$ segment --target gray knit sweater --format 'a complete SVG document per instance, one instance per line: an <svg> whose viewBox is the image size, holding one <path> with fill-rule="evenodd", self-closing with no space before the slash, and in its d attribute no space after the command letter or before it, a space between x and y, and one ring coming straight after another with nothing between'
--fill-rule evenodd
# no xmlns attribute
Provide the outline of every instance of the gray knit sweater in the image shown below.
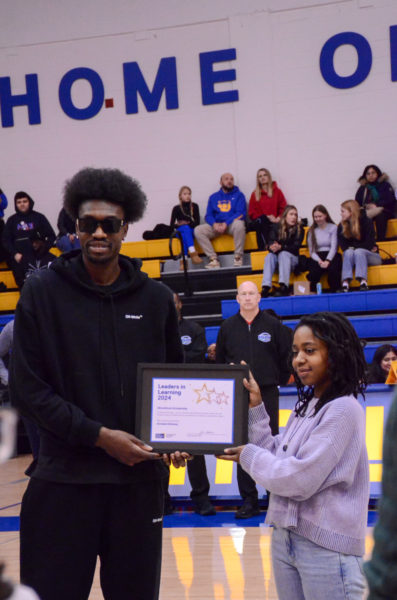
<svg viewBox="0 0 397 600"><path fill-rule="evenodd" d="M272 436L268 417L263 404L249 410L249 439L251 443L247 444L240 455L241 466L259 483L271 492L269 508L266 519L266 524L289 529L321 546L334 551L360 556L364 555L364 549L369 491L369 470L365 439L365 414L358 401L352 396L343 396L328 403L313 417L316 399L312 400L304 417L298 417L292 412L284 431L276 436Z"/></svg>

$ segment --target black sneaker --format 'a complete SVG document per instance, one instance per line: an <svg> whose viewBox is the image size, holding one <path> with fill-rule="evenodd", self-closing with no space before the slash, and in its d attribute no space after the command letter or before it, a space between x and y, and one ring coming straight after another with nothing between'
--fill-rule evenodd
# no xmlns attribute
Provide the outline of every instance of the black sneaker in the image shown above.
<svg viewBox="0 0 397 600"><path fill-rule="evenodd" d="M359 291L368 291L369 289L368 285L366 281L361 281L359 288Z"/></svg>
<svg viewBox="0 0 397 600"><path fill-rule="evenodd" d="M271 289L270 286L262 286L261 295L262 298L267 298L269 296L270 290Z"/></svg>
<svg viewBox="0 0 397 600"><path fill-rule="evenodd" d="M196 513L202 516L212 516L216 514L216 510L208 498L201 502L196 504L195 511Z"/></svg>
<svg viewBox="0 0 397 600"><path fill-rule="evenodd" d="M245 500L243 504L237 511L235 514L235 519L247 519L260 514L259 506L257 502L253 502L250 500Z"/></svg>
<svg viewBox="0 0 397 600"><path fill-rule="evenodd" d="M278 297L289 296L289 287L284 284L280 284L279 288L278 288L274 294L275 297Z"/></svg>

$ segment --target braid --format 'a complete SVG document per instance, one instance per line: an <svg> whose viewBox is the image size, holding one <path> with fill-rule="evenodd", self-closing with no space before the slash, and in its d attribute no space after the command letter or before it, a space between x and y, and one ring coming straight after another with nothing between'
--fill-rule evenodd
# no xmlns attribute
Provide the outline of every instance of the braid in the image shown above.
<svg viewBox="0 0 397 600"><path fill-rule="evenodd" d="M338 397L346 395L353 395L356 399L360 393L365 400L364 394L367 382L365 357L360 341L352 325L344 315L328 312L322 312L302 317L295 330L302 326L306 326L310 328L315 336L327 346L330 377L331 383L325 390L316 404L314 414L318 412L324 405ZM304 415L308 404L313 397L314 391L312 387L303 386L295 372L294 374L297 386L298 398L295 408L296 415Z"/></svg>

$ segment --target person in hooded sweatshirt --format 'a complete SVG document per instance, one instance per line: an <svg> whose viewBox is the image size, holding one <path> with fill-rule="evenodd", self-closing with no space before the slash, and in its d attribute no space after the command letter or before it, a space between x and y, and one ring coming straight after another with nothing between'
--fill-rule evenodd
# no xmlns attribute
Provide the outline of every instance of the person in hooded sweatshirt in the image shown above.
<svg viewBox="0 0 397 600"><path fill-rule="evenodd" d="M101 585L104 597L110 600L129 598L157 600L160 578L164 484L167 473L160 455L136 437L137 363L180 363L183 359L177 316L171 291L142 272L140 261L118 254L130 224L141 219L146 206L146 197L137 182L117 169L86 168L80 171L65 184L64 207L74 220L82 249L63 254L46 269L37 271L26 280L15 315L13 354L9 374L9 389L13 405L38 425L40 432L39 460L28 469L31 478L22 501L20 528L21 581L34 589L42 600L88 600L98 555L101 563ZM174 463L185 464L182 454L177 453Z"/></svg>
<svg viewBox="0 0 397 600"><path fill-rule="evenodd" d="M246 232L245 227L245 221L247 209L245 196L234 183L234 178L232 174L228 173L224 173L220 179L221 189L209 197L205 219L206 223L195 227L194 233L197 240L209 260L205 268L210 269L217 269L221 267L215 250L210 240L218 236L226 233L232 235L234 240L234 266L238 267L242 266Z"/></svg>
<svg viewBox="0 0 397 600"><path fill-rule="evenodd" d="M47 251L51 248L55 240L55 233L48 220L43 214L33 210L34 202L30 196L24 191L20 191L15 194L14 200L15 208L15 214L9 217L5 225L3 233L3 244L9 256L8 261L18 287L22 288L29 267L35 260L35 255L32 243L32 236L35 236L38 231Z"/></svg>

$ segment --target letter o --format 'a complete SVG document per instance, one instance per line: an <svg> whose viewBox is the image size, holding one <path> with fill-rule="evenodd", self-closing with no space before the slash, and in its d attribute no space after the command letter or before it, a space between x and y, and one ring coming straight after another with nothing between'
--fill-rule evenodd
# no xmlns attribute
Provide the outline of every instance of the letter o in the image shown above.
<svg viewBox="0 0 397 600"><path fill-rule="evenodd" d="M105 93L103 83L98 73L90 68L81 67L72 69L65 74L61 80L59 87L59 100L62 108L66 115L77 120L84 120L94 117L101 109L103 105ZM92 99L89 105L84 108L78 108L73 104L71 96L71 89L74 83L80 79L85 79L90 84L92 92Z"/></svg>
<svg viewBox="0 0 397 600"><path fill-rule="evenodd" d="M371 48L366 38L360 34L353 32L343 32L333 36L326 41L321 51L320 58L320 67L321 73L325 81L333 87L340 89L345 89L354 87L362 83L367 77L371 69L372 63L372 55ZM334 68L334 55L336 50L343 45L351 45L356 49L358 57L358 63L356 71L352 74L348 76L341 76L337 74Z"/></svg>

